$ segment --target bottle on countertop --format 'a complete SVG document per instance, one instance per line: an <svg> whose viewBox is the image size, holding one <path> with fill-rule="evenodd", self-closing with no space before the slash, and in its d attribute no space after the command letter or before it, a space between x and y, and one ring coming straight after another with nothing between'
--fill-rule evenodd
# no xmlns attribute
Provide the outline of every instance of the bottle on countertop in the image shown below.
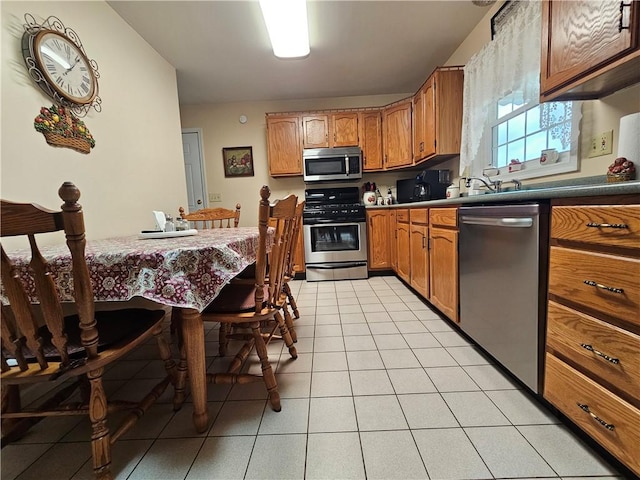
<svg viewBox="0 0 640 480"><path fill-rule="evenodd" d="M391 188L389 188L387 194L386 204L388 205L392 205L394 203L393 201L393 197L392 193Z"/></svg>

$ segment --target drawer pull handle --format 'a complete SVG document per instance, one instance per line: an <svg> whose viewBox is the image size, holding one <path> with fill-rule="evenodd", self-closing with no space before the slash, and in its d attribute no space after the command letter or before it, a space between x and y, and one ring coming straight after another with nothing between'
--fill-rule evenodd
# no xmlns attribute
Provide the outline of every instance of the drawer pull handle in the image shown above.
<svg viewBox="0 0 640 480"><path fill-rule="evenodd" d="M615 427L614 425L606 422L590 411L589 406L585 404L582 404L578 402L577 405L584 411L590 415L593 419L599 423L604 427L609 430L612 431L616 428Z"/></svg>
<svg viewBox="0 0 640 480"><path fill-rule="evenodd" d="M631 3L626 3L622 1L621 0L619 10L620 8L620 14L618 28L619 32L623 32L621 31L625 29L630 29L630 25L625 26L623 25L624 9L630 7L631 7Z"/></svg>
<svg viewBox="0 0 640 480"><path fill-rule="evenodd" d="M595 354L616 365L620 363L620 359L612 357L605 354L599 351L592 346L592 345L581 343L581 347L585 349L594 353Z"/></svg>
<svg viewBox="0 0 640 480"><path fill-rule="evenodd" d="M627 229L629 228L627 224L614 224L602 223L590 222L586 224L587 227L598 228L604 228L623 229Z"/></svg>
<svg viewBox="0 0 640 480"><path fill-rule="evenodd" d="M584 280L583 283L587 285L592 286L615 293L623 294L624 290L619 288L611 287L606 286L590 280Z"/></svg>

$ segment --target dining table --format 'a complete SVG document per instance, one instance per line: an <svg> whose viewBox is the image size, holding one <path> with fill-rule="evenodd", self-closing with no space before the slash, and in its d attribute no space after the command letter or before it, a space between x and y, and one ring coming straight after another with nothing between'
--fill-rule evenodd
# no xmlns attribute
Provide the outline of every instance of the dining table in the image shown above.
<svg viewBox="0 0 640 480"><path fill-rule="evenodd" d="M204 326L200 314L230 280L256 260L259 241L258 226L209 229L155 236L164 238L147 238L144 234L93 240L87 240L85 254L96 302L126 302L139 297L174 309L173 314L179 315L184 352L186 356L186 370L178 368L183 379L187 372L193 406L193 423L199 433L205 431L209 424L207 403ZM41 247L41 253L47 261L60 298L64 302L74 302L71 257L65 243ZM27 248L7 252L32 299L36 301L34 280L30 273L30 252ZM0 302L9 303L3 293L0 289ZM267 251L271 250L268 236Z"/></svg>

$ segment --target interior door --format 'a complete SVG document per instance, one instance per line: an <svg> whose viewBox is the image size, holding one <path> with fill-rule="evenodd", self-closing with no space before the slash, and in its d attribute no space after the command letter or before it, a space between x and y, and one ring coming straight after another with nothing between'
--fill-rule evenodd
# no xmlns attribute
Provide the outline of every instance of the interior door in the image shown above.
<svg viewBox="0 0 640 480"><path fill-rule="evenodd" d="M193 130L183 130L182 135L183 151L188 201L188 211L192 212L207 206L205 177L204 174L204 165L201 147L201 132Z"/></svg>

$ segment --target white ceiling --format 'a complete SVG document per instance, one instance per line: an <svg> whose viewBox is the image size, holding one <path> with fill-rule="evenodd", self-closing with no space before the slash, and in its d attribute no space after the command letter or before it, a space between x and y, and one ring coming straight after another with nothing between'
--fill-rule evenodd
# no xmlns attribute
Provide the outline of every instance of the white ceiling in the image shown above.
<svg viewBox="0 0 640 480"><path fill-rule="evenodd" d="M116 1L108 2L113 9L177 70L179 98L181 104L219 103L225 102L316 98L415 92L430 73L446 61L487 12L488 8L475 6L470 0L428 1L308 1L308 12L311 52L306 59L279 59L273 56L258 1Z"/></svg>

